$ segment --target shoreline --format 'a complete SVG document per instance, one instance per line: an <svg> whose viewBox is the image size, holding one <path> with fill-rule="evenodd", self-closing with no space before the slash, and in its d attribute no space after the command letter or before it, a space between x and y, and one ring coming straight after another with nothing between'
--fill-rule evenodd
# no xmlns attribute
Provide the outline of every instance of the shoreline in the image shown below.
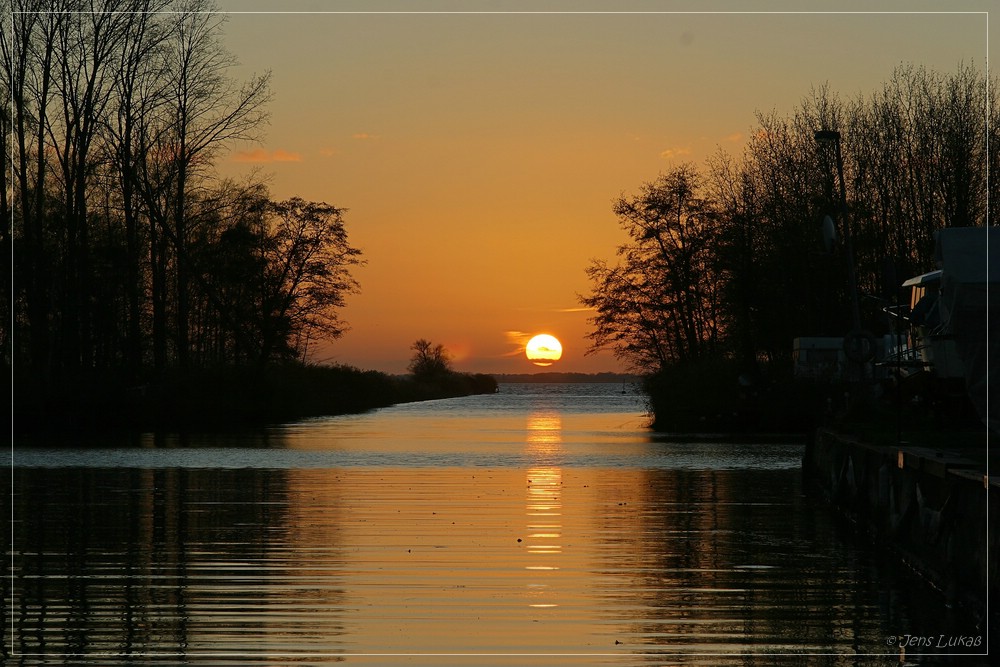
<svg viewBox="0 0 1000 667"><path fill-rule="evenodd" d="M60 435L93 436L112 434L125 435L154 432L204 432L254 430L279 423L312 417L355 414L403 403L495 392L498 384L492 376L449 372L430 379L419 380L406 376L395 376L343 366L286 365L270 367L230 367L173 372L145 382L129 382L120 377L85 375L48 382L22 376L13 382L11 432L14 439Z"/></svg>

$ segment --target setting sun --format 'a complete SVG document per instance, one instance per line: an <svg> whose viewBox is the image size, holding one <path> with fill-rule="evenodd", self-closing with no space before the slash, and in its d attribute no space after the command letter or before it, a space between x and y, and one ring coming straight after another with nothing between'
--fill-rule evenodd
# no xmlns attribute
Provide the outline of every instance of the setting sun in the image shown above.
<svg viewBox="0 0 1000 667"><path fill-rule="evenodd" d="M548 366L562 357L562 346L559 340L553 336L548 334L539 334L530 339L526 345L525 352L527 359L536 365L541 366Z"/></svg>

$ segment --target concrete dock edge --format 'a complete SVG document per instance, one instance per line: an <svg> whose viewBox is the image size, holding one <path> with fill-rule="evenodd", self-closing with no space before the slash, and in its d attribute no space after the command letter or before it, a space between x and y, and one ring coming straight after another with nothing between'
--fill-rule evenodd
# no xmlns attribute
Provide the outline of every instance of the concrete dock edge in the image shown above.
<svg viewBox="0 0 1000 667"><path fill-rule="evenodd" d="M948 451L904 446L894 447L873 445L821 427L807 445L803 459L803 473L811 485L827 498L834 510L864 534L889 550L943 593L948 604L965 606L985 625L995 627L997 612L989 603L996 603L1000 570L1000 545L995 524L1000 515L1000 479L988 477L981 465Z"/></svg>

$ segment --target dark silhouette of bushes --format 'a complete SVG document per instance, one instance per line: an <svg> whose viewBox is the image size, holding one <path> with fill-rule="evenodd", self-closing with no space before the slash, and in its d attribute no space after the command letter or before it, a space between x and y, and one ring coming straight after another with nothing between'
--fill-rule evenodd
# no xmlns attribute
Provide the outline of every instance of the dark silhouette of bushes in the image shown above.
<svg viewBox="0 0 1000 667"><path fill-rule="evenodd" d="M408 367L411 375L407 379L411 384L409 390L414 392L415 400L425 400L429 398L447 398L473 394L492 393L497 392L497 381L491 376L480 374L473 375L455 372L451 367L451 357L442 344L436 345L425 339L419 339L410 347L414 352Z"/></svg>
<svg viewBox="0 0 1000 667"><path fill-rule="evenodd" d="M648 394L654 421L651 426L655 431L681 433L699 432L722 433L790 433L807 432L823 421L829 400L836 392L829 386L814 381L793 379L790 370L779 364L758 367L756 372L742 372L735 361L723 358L707 358L688 363L673 365L644 379L644 390Z"/></svg>
<svg viewBox="0 0 1000 667"><path fill-rule="evenodd" d="M428 382L345 366L325 366L291 363L265 366L232 366L166 373L158 381L141 384L128 383L123 375L89 373L51 383L32 377L17 378L14 400L13 431L20 434L48 431L102 432L106 431L201 430L252 428L316 416L358 413L399 403L494 392L497 384L491 376L448 373Z"/></svg>

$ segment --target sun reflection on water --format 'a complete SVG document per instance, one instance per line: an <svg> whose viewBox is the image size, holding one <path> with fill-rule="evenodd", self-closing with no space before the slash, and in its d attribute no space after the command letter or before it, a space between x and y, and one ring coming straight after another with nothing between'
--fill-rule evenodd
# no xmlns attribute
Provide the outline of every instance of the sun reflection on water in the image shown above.
<svg viewBox="0 0 1000 667"><path fill-rule="evenodd" d="M9 580L13 630L22 651L85 651L131 658L143 652L181 651L185 662L224 654L246 666L306 661L316 665L345 660L373 665L442 664L439 655L481 656L475 664L509 664L512 655L540 655L530 664L651 664L688 651L709 657L690 664L745 665L752 652L853 652L883 645L887 619L912 618L907 606L886 606L881 586L857 586L856 572L875 572L868 556L839 542L835 528L801 493L797 448L786 446L657 442L631 430L637 418L629 412L580 411L581 389L568 386L560 403L548 388L533 401L494 406L504 395L484 397L481 409L464 401L435 403L295 426L285 449L250 446L223 450L213 439L182 449L21 451L12 498L12 546L19 568ZM887 581L893 601L913 594Z"/></svg>
<svg viewBox="0 0 1000 667"><path fill-rule="evenodd" d="M547 579L560 569L552 559L562 553L562 471L560 467L549 465L535 465L526 471L527 550L533 559L526 569L544 575ZM541 464L558 457L562 449L562 417L556 412L533 412L527 418L527 453ZM528 585L531 602L528 606L538 609L559 607L551 598L552 592L547 583L533 583Z"/></svg>

